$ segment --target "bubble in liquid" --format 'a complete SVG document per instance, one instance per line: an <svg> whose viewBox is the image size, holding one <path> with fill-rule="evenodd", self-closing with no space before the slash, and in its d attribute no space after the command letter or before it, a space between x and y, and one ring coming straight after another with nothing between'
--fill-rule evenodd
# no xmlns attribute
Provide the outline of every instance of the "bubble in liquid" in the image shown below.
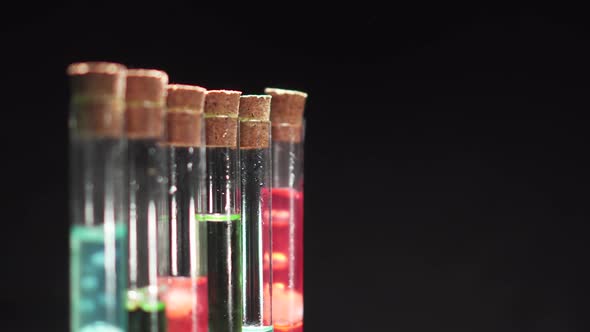
<svg viewBox="0 0 590 332"><path fill-rule="evenodd" d="M95 290L98 286L98 280L93 276L84 276L86 277L82 277L80 281L80 285L83 290Z"/></svg>
<svg viewBox="0 0 590 332"><path fill-rule="evenodd" d="M273 270L283 270L287 268L288 266L288 261L287 256L283 253L277 252L273 252L272 255L272 264ZM269 254L265 253L263 257L264 263L264 268L267 269L269 268Z"/></svg>
<svg viewBox="0 0 590 332"><path fill-rule="evenodd" d="M177 187L173 185L172 185L169 190L169 194L171 195L175 193L176 193L177 189Z"/></svg>
<svg viewBox="0 0 590 332"><path fill-rule="evenodd" d="M91 263L94 265L99 266L103 266L104 264L104 254L102 251L98 251L91 256Z"/></svg>
<svg viewBox="0 0 590 332"><path fill-rule="evenodd" d="M286 226L288 227L291 214L290 214L289 210L283 209L279 209L273 208L271 212L273 227Z"/></svg>
<svg viewBox="0 0 590 332"><path fill-rule="evenodd" d="M81 299L79 302L79 308L80 312L86 312L84 313L92 312L94 311L96 307L92 300L86 299Z"/></svg>

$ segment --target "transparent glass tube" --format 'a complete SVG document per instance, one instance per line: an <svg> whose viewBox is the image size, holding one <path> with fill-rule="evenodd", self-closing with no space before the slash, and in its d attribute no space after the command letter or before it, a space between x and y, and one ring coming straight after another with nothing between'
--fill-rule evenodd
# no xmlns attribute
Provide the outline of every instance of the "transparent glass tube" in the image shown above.
<svg viewBox="0 0 590 332"><path fill-rule="evenodd" d="M166 314L168 322L168 332L208 332L208 287L207 264L207 242L206 225L199 222L196 217L204 213L205 195L205 169L206 165L203 124L204 120L202 111L205 89L199 87L173 84L168 86L168 108L167 112L169 189L168 195L169 215L167 227L163 227L159 235L165 245L160 246L162 264L159 272L160 284L163 290L166 306Z"/></svg>
<svg viewBox="0 0 590 332"><path fill-rule="evenodd" d="M124 138L124 95L126 68L120 65L109 63L79 63L68 66L71 81L72 93L69 122L70 156L70 215L71 221L70 244L70 330L74 332L81 331L127 331L127 317L125 308L127 276L127 219L126 142Z"/></svg>
<svg viewBox="0 0 590 332"><path fill-rule="evenodd" d="M195 217L203 209L200 198L204 177L201 173L204 169L204 149L200 147L173 146L169 148L170 164L170 186L169 201L170 205L169 234L169 275L161 277L161 283L165 289L169 332L200 331L207 331L208 327L207 280L207 247L206 229Z"/></svg>
<svg viewBox="0 0 590 332"><path fill-rule="evenodd" d="M166 148L163 144L165 117L165 96L168 77L164 72L158 70L142 69L134 69L127 72L126 119L126 132L128 140L129 214L129 268L127 308L130 332L166 332L165 304L160 298L158 286L158 228L168 216L167 197L168 188L167 179Z"/></svg>
<svg viewBox="0 0 590 332"><path fill-rule="evenodd" d="M271 222L270 214L271 210L271 150L269 145L270 137L270 122L260 122L240 121L240 132L243 133L248 130L258 130L267 134L265 146L240 146L240 152L242 219L243 232L242 236L243 256L243 307L244 311L243 324L243 331L272 331L271 282ZM268 127L263 130L260 126Z"/></svg>
<svg viewBox="0 0 590 332"><path fill-rule="evenodd" d="M210 331L220 332L241 331L242 324L241 287L241 226L238 195L239 183L238 160L238 150L234 147L207 147L207 213L198 217L207 226L209 291L209 317Z"/></svg>
<svg viewBox="0 0 590 332"><path fill-rule="evenodd" d="M199 216L200 222L206 225L207 231L209 318L209 331L216 332L240 332L242 328L241 223L239 191L240 183L239 178L238 129L238 108L241 92L221 90L207 91L205 103L207 173L206 178L207 196L206 213Z"/></svg>
<svg viewBox="0 0 590 332"><path fill-rule="evenodd" d="M161 219L168 217L167 198L166 150L160 143L158 139L146 138L142 139L128 139L129 157L130 204L129 235L129 283L127 307L129 311L129 332L145 332L166 331L165 306L159 297L157 273L158 269L157 242L158 227L161 223Z"/></svg>
<svg viewBox="0 0 590 332"><path fill-rule="evenodd" d="M303 332L303 185L304 125L295 125L281 124L277 126L273 123L272 161L273 165L272 178L272 259L273 281L272 293L273 323L276 331L285 332ZM289 136L298 138L289 140L281 139L275 139L275 130L294 132Z"/></svg>

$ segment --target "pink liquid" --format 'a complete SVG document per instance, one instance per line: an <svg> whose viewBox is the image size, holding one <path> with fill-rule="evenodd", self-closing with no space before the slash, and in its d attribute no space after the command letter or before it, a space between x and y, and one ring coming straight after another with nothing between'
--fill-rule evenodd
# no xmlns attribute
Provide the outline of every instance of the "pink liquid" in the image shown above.
<svg viewBox="0 0 590 332"><path fill-rule="evenodd" d="M163 290L163 298L166 305L166 314L168 326L167 332L207 332L208 328L208 316L207 277L189 278L191 277L160 277L159 282Z"/></svg>
<svg viewBox="0 0 590 332"><path fill-rule="evenodd" d="M272 188L272 266L273 270L272 307L273 324L276 332L303 332L303 193L290 188ZM265 255L265 268L268 269L268 255Z"/></svg>

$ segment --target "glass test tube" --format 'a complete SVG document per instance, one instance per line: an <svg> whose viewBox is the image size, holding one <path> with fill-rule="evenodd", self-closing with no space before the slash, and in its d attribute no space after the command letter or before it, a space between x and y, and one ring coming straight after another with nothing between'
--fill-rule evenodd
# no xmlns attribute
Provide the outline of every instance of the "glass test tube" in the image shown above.
<svg viewBox="0 0 590 332"><path fill-rule="evenodd" d="M67 69L71 85L71 99L69 119L70 160L70 216L71 220L70 243L70 332L104 331L127 332L127 317L125 308L127 265L127 227L126 144L124 137L124 103L126 68L120 64L99 62L73 63Z"/></svg>
<svg viewBox="0 0 590 332"><path fill-rule="evenodd" d="M223 90L207 91L205 102L207 173L206 179L207 193L206 214L200 215L199 220L207 226L208 253L209 331L214 332L240 332L242 328L241 251L241 227L239 206L240 202L239 198L238 139L238 108L241 92Z"/></svg>
<svg viewBox="0 0 590 332"><path fill-rule="evenodd" d="M247 95L240 98L239 112L240 130L240 147L242 236L243 300L243 331L273 331L271 305L271 278L272 274L271 265L271 220L270 216L271 208L271 176L270 121L269 117L271 96L265 95Z"/></svg>
<svg viewBox="0 0 590 332"><path fill-rule="evenodd" d="M197 221L196 216L203 213L205 200L205 155L203 121L203 108L206 89L196 86L172 84L168 86L167 107L167 141L169 160L169 207L170 215L167 227L163 227L159 235L162 241L159 250L165 263L160 266L159 276L164 295L168 325L168 332L208 332L207 250L206 225Z"/></svg>
<svg viewBox="0 0 590 332"><path fill-rule="evenodd" d="M303 332L303 178L304 126L303 113L307 94L299 91L267 88L264 93L271 95L272 151L272 257L273 282L272 293L273 322L275 330L281 332Z"/></svg>
<svg viewBox="0 0 590 332"><path fill-rule="evenodd" d="M158 227L168 218L167 197L168 188L167 179L166 151L162 141L164 137L166 86L168 81L168 75L160 70L141 69L133 69L127 71L126 98L126 132L128 140L129 212L129 269L127 306L130 332L166 332L165 307L159 296L157 275L158 267L157 239Z"/></svg>

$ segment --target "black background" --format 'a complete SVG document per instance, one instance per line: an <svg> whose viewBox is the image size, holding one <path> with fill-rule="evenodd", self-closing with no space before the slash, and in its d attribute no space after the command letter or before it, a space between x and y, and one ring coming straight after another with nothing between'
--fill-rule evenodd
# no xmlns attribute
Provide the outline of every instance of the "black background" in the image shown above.
<svg viewBox="0 0 590 332"><path fill-rule="evenodd" d="M588 234L588 123L584 116L590 107L588 99L590 52L588 22L582 7L473 5L417 2L386 5L365 1L321 7L322 3L280 2L234 4L219 2L163 2L159 4L74 1L46 4L23 3L2 10L2 72L3 87L1 117L3 202L2 207L1 317L15 331L67 331L68 296L67 139L68 84L64 70L70 62L90 60L118 61L131 67L158 68L167 71L172 82L194 84L213 89L238 89L248 94L261 93L266 85L308 91L306 156L305 297L306 331L587 331Z"/></svg>

